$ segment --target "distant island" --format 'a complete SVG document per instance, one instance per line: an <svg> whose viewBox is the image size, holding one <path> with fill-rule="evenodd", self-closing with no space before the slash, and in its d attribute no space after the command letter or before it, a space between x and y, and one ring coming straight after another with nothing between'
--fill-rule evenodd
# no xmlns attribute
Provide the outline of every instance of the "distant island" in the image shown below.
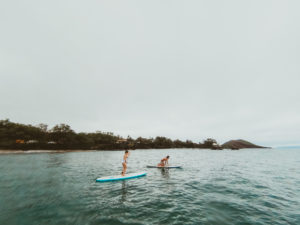
<svg viewBox="0 0 300 225"><path fill-rule="evenodd" d="M110 132L105 132L97 131L93 133L75 133L68 124L59 124L48 130L48 125L44 124L40 124L36 126L17 123L12 122L8 119L5 120L0 120L0 150L81 150L110 150L133 149L158 149L181 148L187 148L210 149L215 150L230 149L235 150L243 148L265 148L243 140L232 140L221 145L213 138L208 138L202 142L196 143L189 140L184 141L176 139L176 141L166 137L160 136L153 138L147 138L139 137L135 139L129 136L126 138L114 134Z"/></svg>

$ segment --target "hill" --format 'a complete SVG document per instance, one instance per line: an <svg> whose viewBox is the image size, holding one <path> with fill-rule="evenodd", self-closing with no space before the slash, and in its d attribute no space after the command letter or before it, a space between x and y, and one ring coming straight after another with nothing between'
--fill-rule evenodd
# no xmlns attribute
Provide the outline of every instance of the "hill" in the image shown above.
<svg viewBox="0 0 300 225"><path fill-rule="evenodd" d="M220 146L225 149L231 149L235 150L243 148L267 148L265 147L256 145L247 141L240 139L236 140L231 140L227 142Z"/></svg>

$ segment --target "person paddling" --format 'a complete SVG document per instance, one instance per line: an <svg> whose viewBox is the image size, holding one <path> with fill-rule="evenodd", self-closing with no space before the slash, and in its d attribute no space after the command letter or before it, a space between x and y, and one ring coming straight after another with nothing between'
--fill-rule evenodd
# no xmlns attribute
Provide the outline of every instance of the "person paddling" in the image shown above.
<svg viewBox="0 0 300 225"><path fill-rule="evenodd" d="M129 155L129 151L127 150L126 150L124 155L123 158L122 164L123 168L121 175L124 176L125 176L125 175L127 168L127 164Z"/></svg>
<svg viewBox="0 0 300 225"><path fill-rule="evenodd" d="M170 157L168 156L164 157L166 158L161 159L160 163L156 166L160 167L164 167L169 164L168 161Z"/></svg>

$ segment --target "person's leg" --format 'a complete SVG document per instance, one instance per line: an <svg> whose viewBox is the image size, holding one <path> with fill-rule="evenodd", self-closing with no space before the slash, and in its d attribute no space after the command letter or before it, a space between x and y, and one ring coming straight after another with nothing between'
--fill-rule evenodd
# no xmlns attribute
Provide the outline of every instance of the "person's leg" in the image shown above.
<svg viewBox="0 0 300 225"><path fill-rule="evenodd" d="M125 165L124 164L126 163L122 163L123 168L122 169L121 175L124 176Z"/></svg>
<svg viewBox="0 0 300 225"><path fill-rule="evenodd" d="M126 174L127 167L127 163L123 163L125 164L124 175Z"/></svg>
<svg viewBox="0 0 300 225"><path fill-rule="evenodd" d="M127 167L126 163L122 163L123 167L122 174L123 177L125 175Z"/></svg>

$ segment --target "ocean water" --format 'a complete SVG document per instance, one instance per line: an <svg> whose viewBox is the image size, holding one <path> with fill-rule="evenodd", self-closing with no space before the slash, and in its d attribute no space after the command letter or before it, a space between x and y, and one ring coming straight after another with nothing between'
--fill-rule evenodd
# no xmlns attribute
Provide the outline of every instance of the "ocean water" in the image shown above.
<svg viewBox="0 0 300 225"><path fill-rule="evenodd" d="M97 177L120 174L123 151L76 152L66 153L19 154L0 155L0 225L81 224L183 224L300 224L300 149L247 149L236 151L225 150L221 151L190 149L170 149L166 150L139 150L131 151L128 166L128 172L148 171L147 177L123 181L102 183L94 182ZM170 164L183 166L183 169L147 169L145 165L156 165L166 154L170 154Z"/></svg>

